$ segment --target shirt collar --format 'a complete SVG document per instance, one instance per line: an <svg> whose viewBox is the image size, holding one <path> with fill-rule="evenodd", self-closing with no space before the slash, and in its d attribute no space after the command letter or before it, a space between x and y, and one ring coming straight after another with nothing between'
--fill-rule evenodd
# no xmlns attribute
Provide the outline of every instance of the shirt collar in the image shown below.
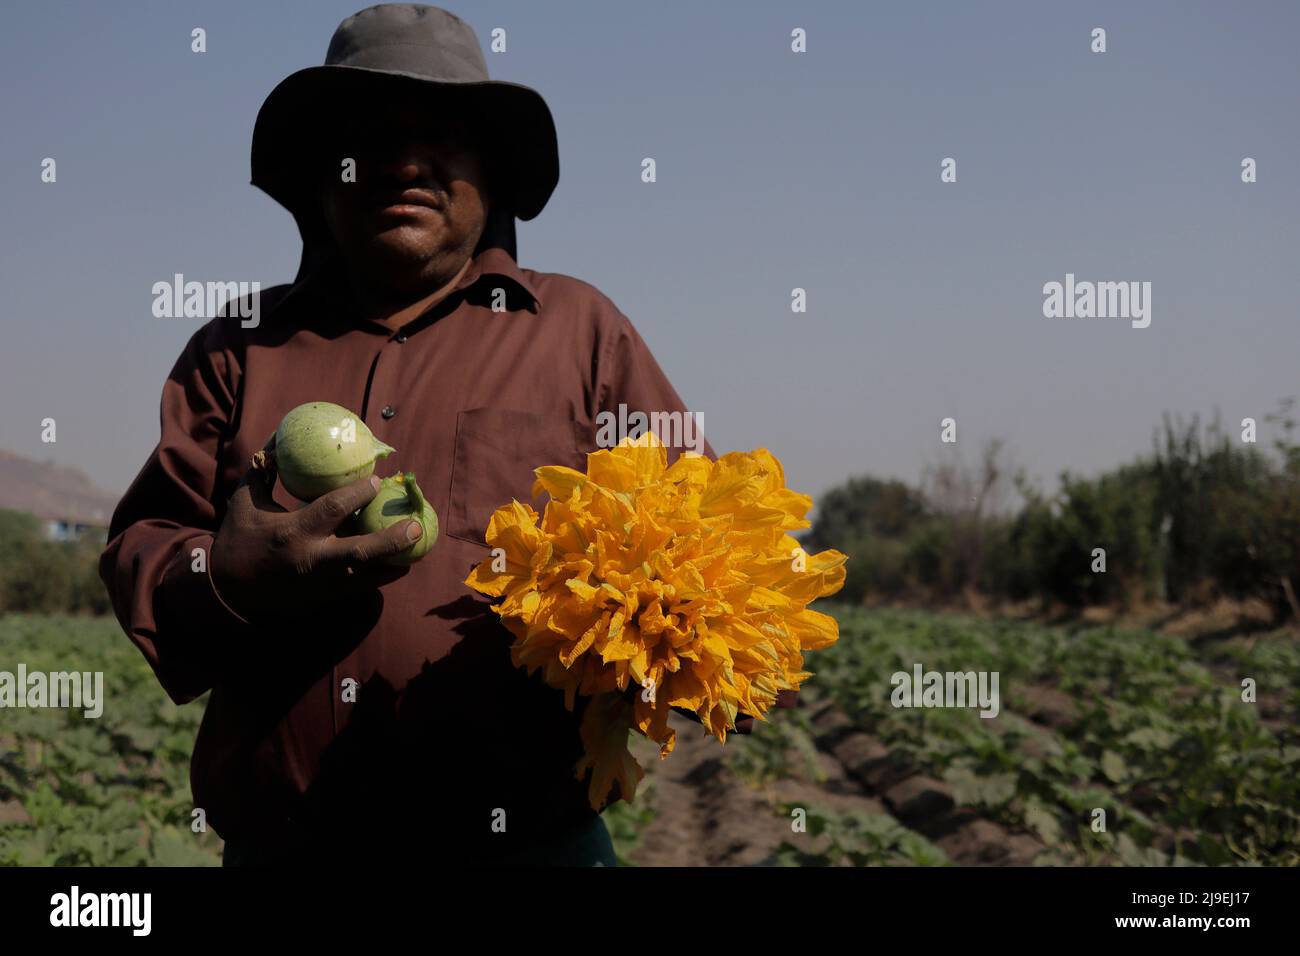
<svg viewBox="0 0 1300 956"><path fill-rule="evenodd" d="M536 289L510 254L505 250L495 245L483 250L475 257L465 275L457 286L457 290L466 289L474 285L484 277L490 275L502 276L510 280L524 291L538 308L542 307L542 302Z"/></svg>

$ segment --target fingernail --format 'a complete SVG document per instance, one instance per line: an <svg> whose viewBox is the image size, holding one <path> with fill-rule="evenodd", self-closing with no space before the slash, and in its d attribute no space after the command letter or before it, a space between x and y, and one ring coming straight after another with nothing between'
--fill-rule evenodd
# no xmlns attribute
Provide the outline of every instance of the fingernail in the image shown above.
<svg viewBox="0 0 1300 956"><path fill-rule="evenodd" d="M381 485L381 481L377 476L373 475L369 477L369 482L373 490L378 491Z"/></svg>
<svg viewBox="0 0 1300 956"><path fill-rule="evenodd" d="M412 521L407 524L406 535L409 541L416 541L423 535L422 527L418 522Z"/></svg>

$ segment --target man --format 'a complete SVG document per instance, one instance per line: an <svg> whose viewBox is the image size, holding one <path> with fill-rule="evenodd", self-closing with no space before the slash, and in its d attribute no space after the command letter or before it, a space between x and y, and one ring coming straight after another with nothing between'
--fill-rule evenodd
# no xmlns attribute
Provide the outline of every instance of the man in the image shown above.
<svg viewBox="0 0 1300 956"><path fill-rule="evenodd" d="M488 552L482 537L492 510L514 498L529 502L534 467L553 463L583 468L604 410L686 411L632 325L605 296L578 279L519 268L514 259L514 218L536 217L558 181L557 146L550 113L540 95L523 86L490 80L472 28L438 7L383 5L362 11L339 25L323 66L299 71L271 92L254 131L252 181L294 213L305 243L297 281L262 293L257 327L245 329L236 316L214 320L194 334L163 388L161 441L118 507L101 567L120 621L178 704L211 690L190 774L196 804L227 843L227 863L281 863L423 857L432 863L614 863L609 838L573 770L581 752L577 713L565 711L561 694L510 664L508 632L462 580ZM382 562L420 534L413 521L363 538L339 538L335 529L376 494L374 480L361 480L304 506L248 464L290 408L311 400L352 408L395 453L379 472L413 471L441 519L442 534L427 557L402 572Z"/></svg>

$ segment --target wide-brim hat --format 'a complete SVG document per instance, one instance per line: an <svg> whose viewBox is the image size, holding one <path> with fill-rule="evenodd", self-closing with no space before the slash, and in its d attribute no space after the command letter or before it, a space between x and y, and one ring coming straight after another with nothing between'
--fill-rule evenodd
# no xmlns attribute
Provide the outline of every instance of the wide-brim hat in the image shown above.
<svg viewBox="0 0 1300 956"><path fill-rule="evenodd" d="M452 13L437 7L413 4L380 4L359 12L341 22L330 41L324 65L297 71L280 82L265 100L256 119L251 154L252 182L303 221L304 203L311 200L302 174L301 151L318 141L321 131L344 104L383 99L404 91L428 97L431 111L453 106L475 120L488 161L499 177L493 186L493 199L506 205L516 218L527 221L540 214L559 179L558 145L552 114L541 95L528 86L489 78L486 63L473 28Z"/></svg>

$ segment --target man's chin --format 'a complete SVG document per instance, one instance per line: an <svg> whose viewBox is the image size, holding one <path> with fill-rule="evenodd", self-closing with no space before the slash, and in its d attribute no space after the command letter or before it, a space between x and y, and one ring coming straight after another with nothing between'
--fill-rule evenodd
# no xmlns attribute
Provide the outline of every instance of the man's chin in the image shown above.
<svg viewBox="0 0 1300 956"><path fill-rule="evenodd" d="M385 271L406 272L418 268L427 263L434 257L439 246L436 238L420 231L402 225L374 235L358 252L372 268Z"/></svg>

